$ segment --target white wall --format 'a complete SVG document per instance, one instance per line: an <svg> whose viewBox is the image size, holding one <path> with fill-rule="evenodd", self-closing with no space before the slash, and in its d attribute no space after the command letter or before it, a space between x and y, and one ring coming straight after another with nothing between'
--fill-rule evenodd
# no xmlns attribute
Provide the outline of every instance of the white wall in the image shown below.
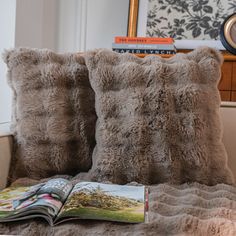
<svg viewBox="0 0 236 236"><path fill-rule="evenodd" d="M126 35L127 31L129 0L44 0L16 0L16 28L15 47L21 47L19 46L38 48L48 48L59 52L80 51L102 47L107 48L111 48L111 44L115 35Z"/></svg>
<svg viewBox="0 0 236 236"><path fill-rule="evenodd" d="M83 0L77 1L79 0L58 0L58 9L57 20L58 24L57 25L57 38L56 47L57 51L62 52L70 52L78 50L78 47L80 39L77 32L80 32L80 23L79 21L81 13L81 4L78 4L84 2ZM85 13L86 15L86 10Z"/></svg>
<svg viewBox="0 0 236 236"><path fill-rule="evenodd" d="M16 1L14 0L1 0L0 15L0 34L1 32L0 41L0 53L1 55L5 48L10 48L14 47L15 39L15 21ZM5 64L1 58L0 61L0 123L3 123L9 121L11 116L11 110L10 106L11 102L11 91L7 84L6 79L6 74L7 68Z"/></svg>
<svg viewBox="0 0 236 236"><path fill-rule="evenodd" d="M83 51L96 48L111 48L111 46L114 36L121 35L126 35L127 31L128 10L129 4L129 0L68 0L59 0L58 29L58 36L57 51L61 52L72 51Z"/></svg>
<svg viewBox="0 0 236 236"><path fill-rule="evenodd" d="M57 0L17 0L16 9L16 23L15 46L18 47L47 48L54 50L56 49L56 40L57 18Z"/></svg>
<svg viewBox="0 0 236 236"><path fill-rule="evenodd" d="M86 45L86 49L103 48L110 48L115 36L126 36L127 32L128 13L129 5L129 0L88 0L87 22Z"/></svg>

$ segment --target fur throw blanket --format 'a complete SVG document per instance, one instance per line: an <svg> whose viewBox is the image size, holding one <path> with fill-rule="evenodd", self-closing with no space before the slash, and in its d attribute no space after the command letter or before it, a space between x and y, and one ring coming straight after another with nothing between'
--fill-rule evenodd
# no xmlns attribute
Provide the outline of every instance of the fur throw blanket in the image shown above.
<svg viewBox="0 0 236 236"><path fill-rule="evenodd" d="M156 236L161 235L204 236L236 236L236 188L225 184L218 184L211 187L195 183L190 184L176 185L162 184L149 186L150 193L149 196L149 222L140 224L131 224L86 220L77 220L73 222L64 223L54 227L50 227L44 220L39 219L29 220L21 222L4 223L0 224L0 234L6 234L27 236L42 235L68 236L75 235L101 236L140 235L145 235ZM32 181L20 179L15 184L25 185L36 184L36 181ZM76 182L78 181L75 177L72 181Z"/></svg>

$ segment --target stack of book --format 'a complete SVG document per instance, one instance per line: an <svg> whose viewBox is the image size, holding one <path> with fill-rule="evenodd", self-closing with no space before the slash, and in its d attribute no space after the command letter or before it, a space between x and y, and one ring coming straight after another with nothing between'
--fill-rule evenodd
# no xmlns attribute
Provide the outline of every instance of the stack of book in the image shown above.
<svg viewBox="0 0 236 236"><path fill-rule="evenodd" d="M117 52L120 53L124 53L129 52L127 53L142 54L174 54L176 53L176 49L174 45L174 39L172 38L158 38L138 37L129 37L117 36L114 43L112 43L112 50Z"/></svg>

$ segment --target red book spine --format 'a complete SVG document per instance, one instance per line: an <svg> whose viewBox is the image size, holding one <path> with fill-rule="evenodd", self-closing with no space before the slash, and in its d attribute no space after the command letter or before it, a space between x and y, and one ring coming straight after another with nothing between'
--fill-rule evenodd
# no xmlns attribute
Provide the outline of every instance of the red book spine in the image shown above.
<svg viewBox="0 0 236 236"><path fill-rule="evenodd" d="M115 43L138 44L173 44L174 42L173 38L159 38L137 37L126 37L119 36L115 37Z"/></svg>

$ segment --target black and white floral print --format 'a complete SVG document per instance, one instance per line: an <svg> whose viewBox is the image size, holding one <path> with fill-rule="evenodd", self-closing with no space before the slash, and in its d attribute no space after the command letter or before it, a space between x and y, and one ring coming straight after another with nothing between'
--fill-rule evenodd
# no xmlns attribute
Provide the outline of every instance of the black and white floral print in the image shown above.
<svg viewBox="0 0 236 236"><path fill-rule="evenodd" d="M152 37L172 37L178 40L183 39L218 40L220 27L226 17L235 12L236 12L236 0L149 0L148 6L147 27L146 32L147 36Z"/></svg>

